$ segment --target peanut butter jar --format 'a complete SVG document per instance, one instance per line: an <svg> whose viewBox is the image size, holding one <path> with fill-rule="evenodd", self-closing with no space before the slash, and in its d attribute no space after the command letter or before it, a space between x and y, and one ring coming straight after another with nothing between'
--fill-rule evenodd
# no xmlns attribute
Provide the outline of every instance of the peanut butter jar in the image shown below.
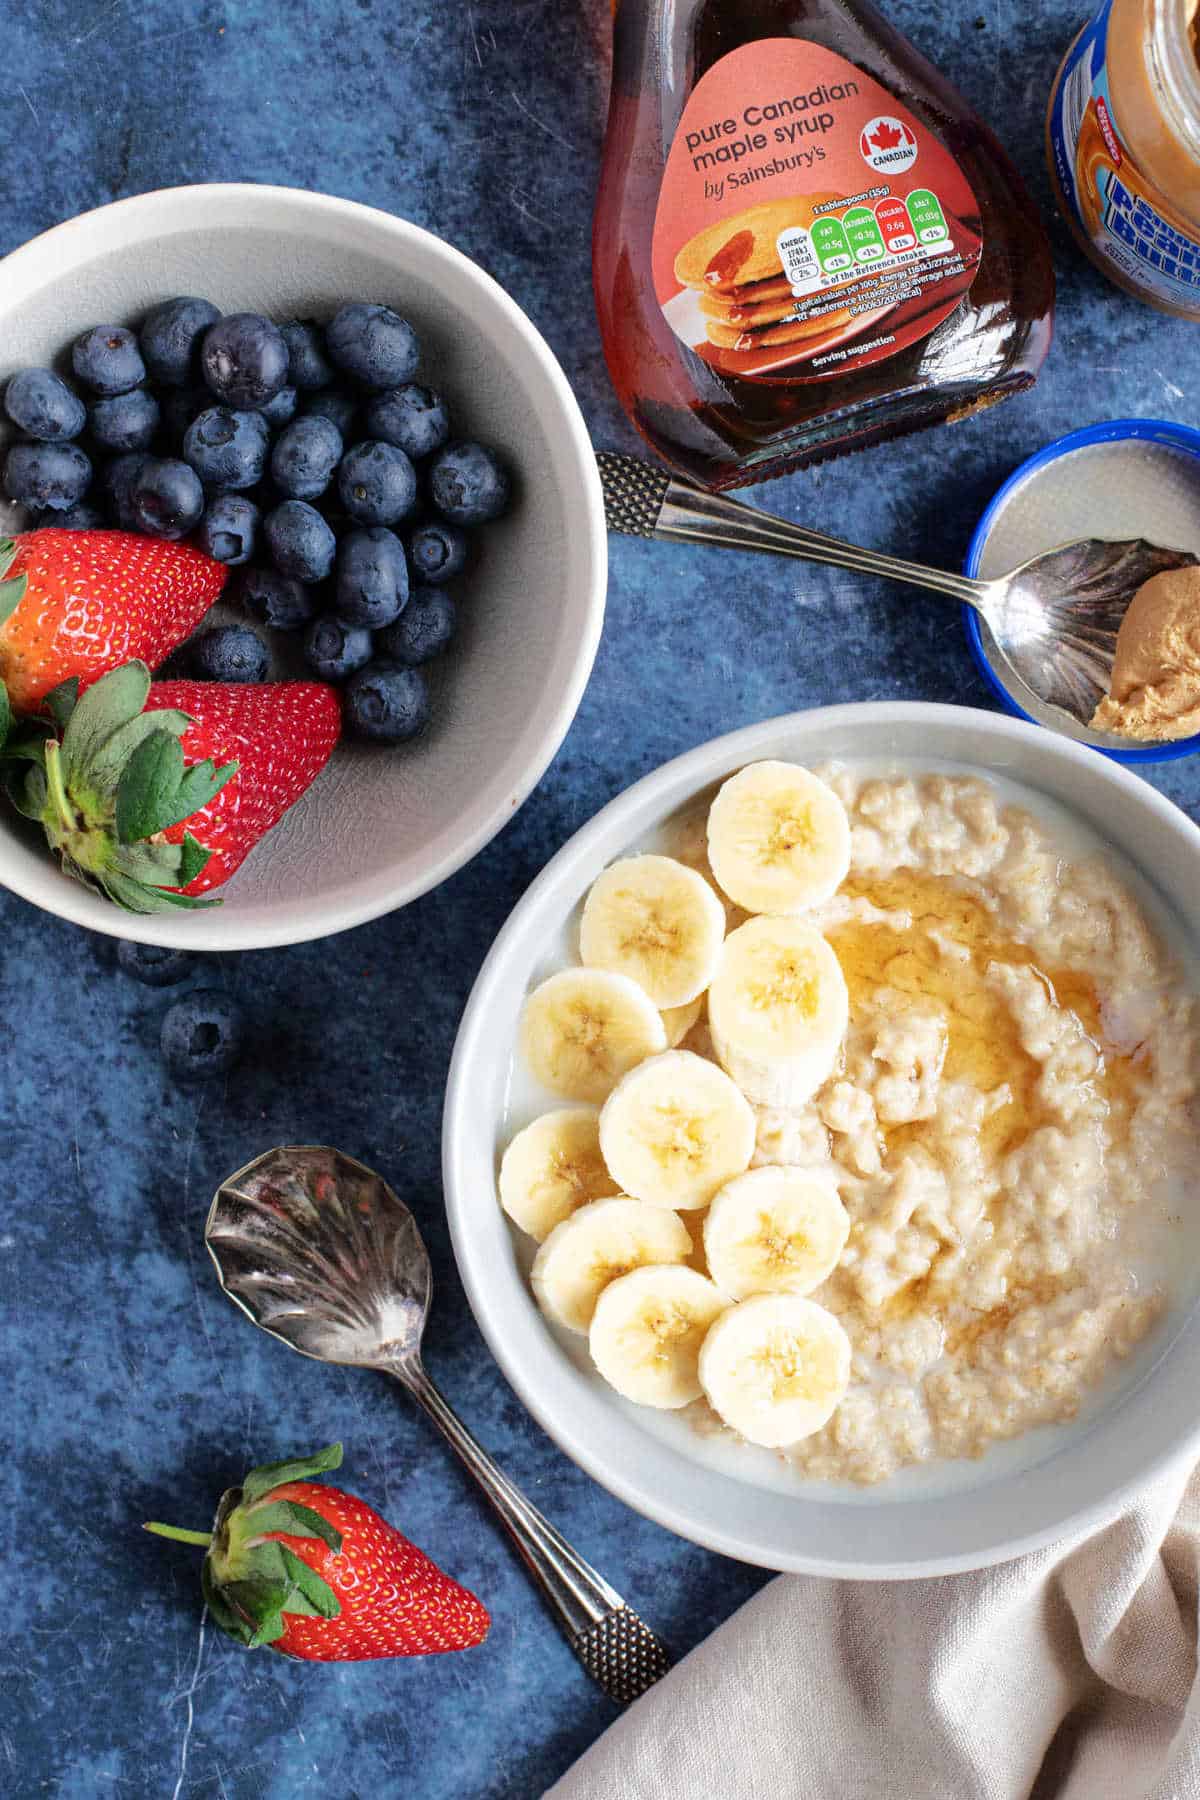
<svg viewBox="0 0 1200 1800"><path fill-rule="evenodd" d="M1198 0L1107 0L1070 46L1052 87L1047 123L1049 164L1059 206L1085 252L1119 287L1164 311L1200 321L1200 66L1197 35Z"/></svg>

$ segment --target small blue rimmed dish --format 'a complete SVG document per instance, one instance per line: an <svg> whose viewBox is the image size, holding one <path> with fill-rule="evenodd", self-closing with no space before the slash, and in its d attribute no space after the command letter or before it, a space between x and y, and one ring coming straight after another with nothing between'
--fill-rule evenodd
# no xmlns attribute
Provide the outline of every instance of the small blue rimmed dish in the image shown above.
<svg viewBox="0 0 1200 1800"><path fill-rule="evenodd" d="M1144 538L1161 545L1200 552L1200 430L1168 421L1128 418L1085 427L1058 438L1022 463L994 495L971 537L964 565L966 575L986 579L1077 537ZM1173 740L1141 742L1064 720L1064 715L1049 708L1003 665L989 627L971 607L962 608L970 650L986 681L1008 711L1086 743L1120 762L1135 764L1167 761L1200 751L1200 733Z"/></svg>

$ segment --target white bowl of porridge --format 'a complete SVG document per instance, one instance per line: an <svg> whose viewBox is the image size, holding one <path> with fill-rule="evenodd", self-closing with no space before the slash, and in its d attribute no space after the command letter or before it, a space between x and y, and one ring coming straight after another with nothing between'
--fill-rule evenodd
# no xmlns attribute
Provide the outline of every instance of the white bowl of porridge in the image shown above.
<svg viewBox="0 0 1200 1800"><path fill-rule="evenodd" d="M456 1042L444 1116L444 1180L456 1256L477 1321L516 1392L562 1449L626 1503L701 1545L766 1567L862 1578L899 1578L984 1566L1111 1518L1154 1472L1200 1445L1200 1173L1193 1164L1200 1075L1199 829L1154 790L1106 759L1022 722L961 708L885 703L832 708L770 721L702 746L645 778L605 808L556 855L513 912L479 976ZM737 772L772 760L811 771L849 829L798 901L756 881L752 845L734 838L749 887L706 833L713 798ZM584 903L603 870L646 852L670 864L630 864L640 879L683 865L725 906L724 935L702 895L703 927L666 985L623 961L607 877L580 938ZM787 1060L759 1031L760 994L739 1017L728 992L744 972L737 944L779 937L780 919L800 944L817 935L833 1000L811 1007L824 1049ZM825 1207L821 1253L767 1262L731 1264L729 1220L755 1196L800 1190ZM738 1088L711 1169L696 1111L664 1150L632 1102L686 1076L706 1092ZM782 1316L842 1347L820 1369L763 1389L755 1329ZM571 970L591 1020L560 1063L537 1050L569 984L542 986ZM646 1351L644 1293L668 1294L678 1324L629 1381L630 1356ZM513 1138L549 1115L544 1181L535 1130L498 1177ZM608 994L588 986L599 966L621 1017L609 1038ZM575 1139L560 1157L561 1109L573 1112ZM673 1160L686 1140L696 1161L682 1173ZM748 1382L773 1419L745 1407ZM629 1152L630 1119L646 1140ZM618 1225L633 1248L611 1249Z"/></svg>

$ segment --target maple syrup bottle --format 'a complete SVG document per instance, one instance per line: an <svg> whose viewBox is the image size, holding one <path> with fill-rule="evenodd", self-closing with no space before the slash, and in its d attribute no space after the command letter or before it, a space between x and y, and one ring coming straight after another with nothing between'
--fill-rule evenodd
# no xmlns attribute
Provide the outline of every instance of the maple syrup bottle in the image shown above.
<svg viewBox="0 0 1200 1800"><path fill-rule="evenodd" d="M713 490L734 487L882 439L967 415L1031 385L1049 348L1055 289L1049 247L1032 201L998 142L954 90L866 0L618 0L612 93L593 240L595 296L608 365L619 397L639 430L668 464Z"/></svg>

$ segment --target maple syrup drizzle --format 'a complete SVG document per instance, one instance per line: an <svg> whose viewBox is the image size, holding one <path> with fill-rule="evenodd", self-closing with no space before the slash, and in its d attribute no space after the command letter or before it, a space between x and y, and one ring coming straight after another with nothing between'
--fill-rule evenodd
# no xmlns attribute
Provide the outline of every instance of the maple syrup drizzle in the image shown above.
<svg viewBox="0 0 1200 1800"><path fill-rule="evenodd" d="M850 896L864 898L883 911L908 913L913 923L901 931L881 923L850 921L827 933L848 982L852 1022L882 985L937 1005L947 1024L947 1041L942 1073L946 1080L965 1080L985 1095L1007 1083L1011 1098L988 1116L981 1130L982 1149L989 1159L1006 1154L1048 1119L1037 1093L1042 1067L1022 1046L1018 1025L1004 995L987 985L986 972L992 962L1032 968L1053 1002L1073 1012L1103 1059L1095 1078L1108 1105L1112 1136L1123 1134L1133 1102L1135 1078L1131 1061L1105 1038L1099 997L1092 977L1074 968L1041 966L1031 946L1004 936L982 900L940 877L904 869L880 878L851 877L841 891ZM883 1128L888 1156L924 1139L932 1122L919 1121ZM962 961L942 954L931 932L962 946L969 953Z"/></svg>
<svg viewBox="0 0 1200 1800"><path fill-rule="evenodd" d="M908 913L911 925L898 931L886 924L851 921L827 932L847 980L852 1024L881 985L937 1004L947 1023L947 1040L942 1072L945 1079L966 1079L984 1094L1007 1082L1012 1098L985 1119L980 1138L988 1158L1005 1155L1049 1118L1036 1093L1042 1066L1025 1051L1006 998L986 985L986 970L992 961L1032 968L1054 1002L1072 1011L1103 1059L1094 1077L1108 1106L1110 1139L1124 1137L1138 1090L1133 1058L1117 1050L1104 1033L1100 996L1090 975L1067 967L1042 968L1031 946L1003 936L982 900L942 878L902 869L884 878L850 877L841 891L850 897L866 899L882 911ZM1004 1331L1027 1306L1048 1304L1071 1284L1048 1274L1011 1289L996 1306L946 1330L944 1352L974 1361L985 1340ZM901 1288L882 1309L889 1321L929 1315L945 1328L953 1294L942 1287L941 1264L953 1246L941 1245L925 1274ZM929 1134L932 1120L881 1128L887 1160ZM967 949L962 961L943 955L930 935L931 930Z"/></svg>

